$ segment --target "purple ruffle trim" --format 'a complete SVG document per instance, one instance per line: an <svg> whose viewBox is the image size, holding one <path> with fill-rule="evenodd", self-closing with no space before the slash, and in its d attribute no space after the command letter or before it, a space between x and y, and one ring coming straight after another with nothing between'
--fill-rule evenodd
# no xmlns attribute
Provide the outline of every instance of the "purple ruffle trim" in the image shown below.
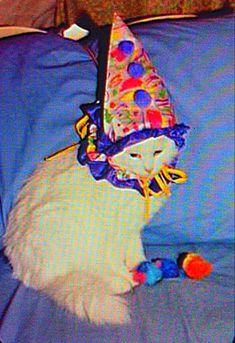
<svg viewBox="0 0 235 343"><path fill-rule="evenodd" d="M156 129L143 129L143 130L134 132L122 138L114 143L110 140L108 136L104 133L101 118L102 111L100 102L81 106L84 113L89 115L90 120L90 124L95 124L97 127L97 142L96 140L97 153L102 153L108 156L112 156L122 151L126 147L152 137L156 137L164 135L173 140L178 148L181 149L185 144L185 138L182 136L189 130L189 126L182 123L180 124L176 124L172 127ZM97 180L105 179L116 187L123 188L130 188L135 189L143 195L142 189L136 179L121 180L117 178L116 173L118 172L106 161L91 161L87 155L88 137L85 137L80 143L77 156L78 162L83 165L87 164L93 177ZM151 189L155 192L161 191L155 180L153 180L149 187ZM176 160L172 163L172 167L176 166Z"/></svg>

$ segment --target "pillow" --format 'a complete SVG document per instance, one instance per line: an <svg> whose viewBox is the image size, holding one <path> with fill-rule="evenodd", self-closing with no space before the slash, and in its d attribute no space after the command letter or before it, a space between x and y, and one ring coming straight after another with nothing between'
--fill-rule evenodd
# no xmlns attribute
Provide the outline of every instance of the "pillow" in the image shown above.
<svg viewBox="0 0 235 343"><path fill-rule="evenodd" d="M233 61L234 42L233 37L233 15L223 17L177 21L153 22L132 26L133 31L139 36L149 54L152 61L157 67L169 90L179 122L183 122L189 125L191 129L186 142L186 147L180 157L179 166L188 173L188 182L180 186L173 186L172 196L166 205L143 231L143 238L145 243L152 244L174 245L192 242L201 244L207 242L216 243L230 241L234 238L234 218L233 201L234 169L233 159L234 153L234 108L233 85L234 76Z"/></svg>
<svg viewBox="0 0 235 343"><path fill-rule="evenodd" d="M79 43L62 38L54 34L32 33L0 40L0 59L1 63L0 84L0 118L1 136L0 159L1 166L0 175L1 209L0 216L1 220L0 227L0 236L4 233L8 213L19 190L26 178L43 158L64 147L78 141L73 125L82 113L80 109L81 104L95 101L96 82L96 68L89 56Z"/></svg>

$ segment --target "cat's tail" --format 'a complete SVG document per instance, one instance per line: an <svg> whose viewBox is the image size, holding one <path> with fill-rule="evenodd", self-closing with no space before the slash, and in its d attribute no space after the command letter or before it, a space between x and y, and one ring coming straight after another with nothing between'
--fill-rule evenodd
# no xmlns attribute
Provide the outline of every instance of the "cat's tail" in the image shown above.
<svg viewBox="0 0 235 343"><path fill-rule="evenodd" d="M43 289L43 292L49 295L54 299L57 304L73 313L77 315L79 319L88 321L99 325L106 324L128 324L130 321L130 315L127 301L124 296L116 295L108 282L94 275L89 275L85 272L81 273L76 271L57 278Z"/></svg>

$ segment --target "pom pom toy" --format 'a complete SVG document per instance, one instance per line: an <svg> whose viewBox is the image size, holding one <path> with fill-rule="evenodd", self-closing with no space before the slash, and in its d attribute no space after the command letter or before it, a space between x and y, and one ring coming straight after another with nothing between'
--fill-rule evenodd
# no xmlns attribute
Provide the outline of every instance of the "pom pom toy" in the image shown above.
<svg viewBox="0 0 235 343"><path fill-rule="evenodd" d="M213 268L212 264L204 259L199 255L195 253L189 252L179 254L176 262L170 259L162 258L156 258L151 260L151 262L147 261L141 262L133 272L133 279L134 281L147 286L152 286L161 281L162 279L177 278L177 277L184 278L188 277L188 278L200 280L207 276L212 272Z"/></svg>
<svg viewBox="0 0 235 343"><path fill-rule="evenodd" d="M189 278L196 279L201 279L211 274L213 268L212 264L207 261L204 259L199 255L195 253L189 252L185 252L187 253L181 253L178 258L177 261L179 268L183 269L185 273Z"/></svg>
<svg viewBox="0 0 235 343"><path fill-rule="evenodd" d="M133 277L134 281L141 283L139 284L144 284L148 286L152 286L161 280L163 276L163 273L160 268L159 268L152 263L147 261L143 261L145 262L140 263L136 270L134 272Z"/></svg>
<svg viewBox="0 0 235 343"><path fill-rule="evenodd" d="M179 269L176 263L172 260L168 259L164 259L156 258L157 259L152 259L152 261L155 265L157 267L161 270L163 274L163 278L174 278L179 276Z"/></svg>

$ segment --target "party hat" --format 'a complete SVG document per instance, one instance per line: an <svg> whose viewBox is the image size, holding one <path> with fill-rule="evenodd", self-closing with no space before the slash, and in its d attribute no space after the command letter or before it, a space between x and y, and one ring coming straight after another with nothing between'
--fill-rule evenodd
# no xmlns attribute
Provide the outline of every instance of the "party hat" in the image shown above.
<svg viewBox="0 0 235 343"><path fill-rule="evenodd" d="M175 122L175 116L163 81L150 61L140 41L137 39L118 15L114 13L114 19L111 31L108 55L105 89L105 93L103 107L103 125L104 131L111 141L114 142L136 131L147 129L160 129L174 126Z"/></svg>

